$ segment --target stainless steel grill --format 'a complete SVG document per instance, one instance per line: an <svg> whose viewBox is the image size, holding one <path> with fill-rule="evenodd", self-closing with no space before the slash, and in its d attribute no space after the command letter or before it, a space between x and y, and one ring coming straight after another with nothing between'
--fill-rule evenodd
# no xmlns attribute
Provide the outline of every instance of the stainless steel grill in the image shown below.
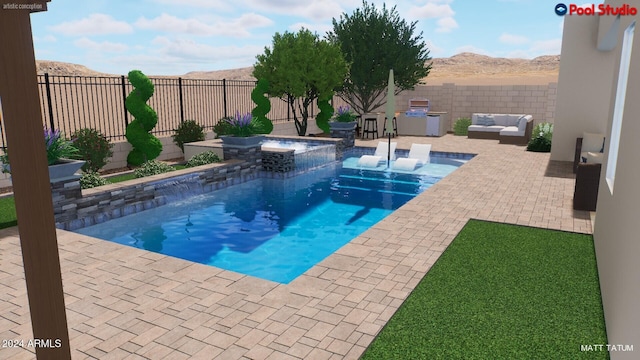
<svg viewBox="0 0 640 360"><path fill-rule="evenodd" d="M410 99L408 104L410 108L404 113L408 117L425 117L429 111L430 107L430 103L428 99Z"/></svg>

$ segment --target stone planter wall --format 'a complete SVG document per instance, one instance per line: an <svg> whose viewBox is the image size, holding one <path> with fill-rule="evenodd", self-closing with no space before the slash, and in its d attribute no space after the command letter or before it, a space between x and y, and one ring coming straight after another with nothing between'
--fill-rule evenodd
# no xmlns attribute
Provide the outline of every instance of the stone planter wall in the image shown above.
<svg viewBox="0 0 640 360"><path fill-rule="evenodd" d="M355 132L355 128L357 124L354 121L353 124L349 123L330 123L330 136L333 138L338 138L343 140L343 150L354 146L356 133Z"/></svg>
<svg viewBox="0 0 640 360"><path fill-rule="evenodd" d="M51 184L56 226L61 229L72 230L104 222L116 218L160 206L178 199L171 196L185 197L208 192L255 179L266 173L263 169L263 153L259 147L242 147L224 146L224 163L206 165L99 187L91 189L81 190L78 179L68 179ZM275 149L267 154L266 165L269 169L268 173L277 176L294 173L295 165L294 151L289 149ZM332 144L336 145L336 156L343 157L338 145L343 143L340 139L317 138L302 138L297 137L273 137L282 140L302 140L315 144L323 145ZM167 190L177 184L175 194L167 194Z"/></svg>
<svg viewBox="0 0 640 360"><path fill-rule="evenodd" d="M183 197L208 192L255 179L259 176L257 165L247 161L234 160L223 163L206 165L128 181L85 190L81 190L79 181L69 179L51 184L56 225L59 229L72 230L88 226L156 207L178 199L168 196L166 189L174 184L181 184L177 195Z"/></svg>
<svg viewBox="0 0 640 360"><path fill-rule="evenodd" d="M262 169L262 156L261 147L259 144L254 146L239 146L227 145L223 144L223 150L224 160L238 159L249 163L251 171L258 171Z"/></svg>

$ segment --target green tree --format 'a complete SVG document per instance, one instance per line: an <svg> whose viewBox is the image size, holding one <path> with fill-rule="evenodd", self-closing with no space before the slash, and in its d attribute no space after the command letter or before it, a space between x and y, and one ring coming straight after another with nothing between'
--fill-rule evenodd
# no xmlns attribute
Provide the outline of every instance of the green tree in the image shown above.
<svg viewBox="0 0 640 360"><path fill-rule="evenodd" d="M409 24L399 16L395 6L389 10L383 5L379 12L374 5L363 1L362 9L357 9L350 15L343 13L339 20L333 19L333 31L327 34L329 41L340 46L345 59L351 67L343 86L338 90L338 95L360 114L368 113L384 104L390 68L394 70L394 80L397 94L404 90L411 89L429 74L431 67L429 52L422 38L422 33L415 35L417 21Z"/></svg>
<svg viewBox="0 0 640 360"><path fill-rule="evenodd" d="M287 102L293 116L298 134L302 136L306 135L310 107L314 100L328 98L343 83L348 67L337 44L322 40L315 34L306 29L302 29L297 33L284 32L284 34L276 33L273 38L272 49L266 48L264 54L258 55L253 74L255 78L268 80L269 86L268 94L273 97L278 97Z"/></svg>

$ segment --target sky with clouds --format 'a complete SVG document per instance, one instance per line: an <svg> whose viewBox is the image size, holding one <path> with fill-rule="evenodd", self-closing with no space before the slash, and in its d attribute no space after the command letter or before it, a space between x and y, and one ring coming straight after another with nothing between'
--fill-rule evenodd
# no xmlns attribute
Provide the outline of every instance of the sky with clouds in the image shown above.
<svg viewBox="0 0 640 360"><path fill-rule="evenodd" d="M192 71L220 70L251 66L266 46L270 46L274 34L308 28L322 36L332 29L332 19L344 13L351 14L355 8L362 7L362 0L132 0L51 0L48 11L31 15L36 56L40 60L52 60L81 64L101 72L125 75L130 69L139 69L150 75L179 75ZM422 32L432 57L448 57L461 52L472 52L497 57L531 58L542 55L560 54L563 19L554 13L555 1L537 0L417 0L412 1L385 1L387 8L396 6L400 16L409 21L417 21L417 31ZM369 1L381 9L383 1Z"/></svg>

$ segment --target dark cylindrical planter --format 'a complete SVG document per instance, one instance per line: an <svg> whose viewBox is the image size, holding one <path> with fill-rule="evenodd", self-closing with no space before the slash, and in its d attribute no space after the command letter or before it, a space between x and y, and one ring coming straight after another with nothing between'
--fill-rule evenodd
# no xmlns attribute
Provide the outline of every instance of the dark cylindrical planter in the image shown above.
<svg viewBox="0 0 640 360"><path fill-rule="evenodd" d="M236 146L251 147L259 145L266 137L263 135L254 135L247 137L242 137L230 136L222 136L219 138L223 141L223 146L231 145L229 146Z"/></svg>
<svg viewBox="0 0 640 360"><path fill-rule="evenodd" d="M345 148L353 147L355 143L355 131L357 124L356 120L352 122L329 122L330 130L330 134L332 138L342 138Z"/></svg>

